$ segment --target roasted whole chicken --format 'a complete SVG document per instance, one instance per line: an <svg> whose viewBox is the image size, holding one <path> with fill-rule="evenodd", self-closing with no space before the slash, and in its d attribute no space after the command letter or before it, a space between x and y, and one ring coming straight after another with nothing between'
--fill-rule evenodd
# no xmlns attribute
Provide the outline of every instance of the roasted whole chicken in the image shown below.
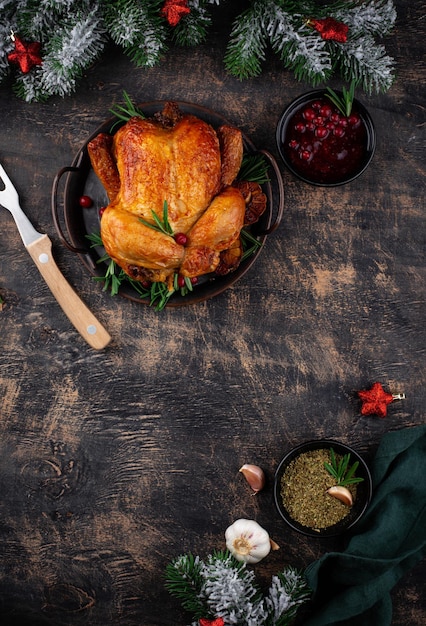
<svg viewBox="0 0 426 626"><path fill-rule="evenodd" d="M209 124L193 115L183 113L175 103L169 101L160 113L151 118L133 117L112 136L102 132L87 144L92 167L108 193L109 203L101 217L101 236L106 252L131 278L142 281L165 282L171 286L175 274L192 278L214 271L219 264L221 252L230 249L239 238L244 222L246 204L242 193L237 186L232 186L241 166L243 151L242 135L238 129L224 125L216 130ZM153 212L163 220L165 203L172 235L156 230Z"/></svg>

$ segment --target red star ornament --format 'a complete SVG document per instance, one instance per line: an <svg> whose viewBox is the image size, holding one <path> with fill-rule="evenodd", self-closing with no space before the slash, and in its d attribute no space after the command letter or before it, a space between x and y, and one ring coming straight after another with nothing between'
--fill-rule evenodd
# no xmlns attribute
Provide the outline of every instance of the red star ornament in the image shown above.
<svg viewBox="0 0 426 626"><path fill-rule="evenodd" d="M161 10L161 15L166 18L169 24L174 27L178 24L183 15L190 13L190 9L188 6L188 0L166 0Z"/></svg>
<svg viewBox="0 0 426 626"><path fill-rule="evenodd" d="M345 43L347 40L347 35L349 28L346 24L342 23L331 17L320 19L312 19L308 20L307 24L312 27L320 33L322 39L335 41L339 43Z"/></svg>
<svg viewBox="0 0 426 626"><path fill-rule="evenodd" d="M15 45L15 50L8 54L8 58L9 62L18 64L22 72L25 74L29 72L33 66L40 65L42 64L42 60L39 54L40 53L41 43L37 42L30 43L26 43L17 36L13 36L13 40Z"/></svg>
<svg viewBox="0 0 426 626"><path fill-rule="evenodd" d="M379 382L375 382L370 390L364 391L358 391L358 396L362 399L361 415L376 415L383 419L387 414L387 407L394 399L402 399L403 394L395 395L385 392L382 386Z"/></svg>
<svg viewBox="0 0 426 626"><path fill-rule="evenodd" d="M224 622L223 618L220 617L212 620L204 618L201 618L199 621L200 626L224 626Z"/></svg>

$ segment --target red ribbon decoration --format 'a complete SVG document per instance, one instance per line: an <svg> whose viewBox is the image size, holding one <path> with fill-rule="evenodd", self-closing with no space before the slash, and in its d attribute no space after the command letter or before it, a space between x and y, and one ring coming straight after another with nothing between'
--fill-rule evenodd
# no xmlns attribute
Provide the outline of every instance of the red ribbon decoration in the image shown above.
<svg viewBox="0 0 426 626"><path fill-rule="evenodd" d="M15 46L15 50L7 55L9 62L18 64L22 72L25 74L29 72L33 66L40 65L42 64L42 60L39 54L40 53L41 43L38 42L28 43L23 42L18 36L12 35Z"/></svg>
<svg viewBox="0 0 426 626"><path fill-rule="evenodd" d="M161 15L166 18L169 24L174 27L178 24L183 15L190 13L190 9L188 6L188 0L166 0L161 10Z"/></svg>
<svg viewBox="0 0 426 626"><path fill-rule="evenodd" d="M347 35L349 28L346 24L342 23L331 17L320 19L308 19L307 24L312 27L320 33L322 39L335 41L339 43L345 43L347 40Z"/></svg>
<svg viewBox="0 0 426 626"><path fill-rule="evenodd" d="M222 617L217 618L212 620L204 618L201 618L199 621L200 626L224 626L224 621Z"/></svg>
<svg viewBox="0 0 426 626"><path fill-rule="evenodd" d="M379 382L375 382L370 390L364 391L358 391L358 396L362 399L361 415L376 415L382 418L386 417L387 411L387 405L391 403L394 399L394 396L390 393L385 392L382 386Z"/></svg>

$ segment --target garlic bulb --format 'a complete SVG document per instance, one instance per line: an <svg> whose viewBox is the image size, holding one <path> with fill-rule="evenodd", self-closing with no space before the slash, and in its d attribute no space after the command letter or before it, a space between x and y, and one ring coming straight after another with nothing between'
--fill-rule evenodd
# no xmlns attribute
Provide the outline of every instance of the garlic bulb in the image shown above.
<svg viewBox="0 0 426 626"><path fill-rule="evenodd" d="M259 466L251 464L245 464L238 470L243 474L254 493L253 495L257 493L263 489L265 485L265 475L263 471Z"/></svg>
<svg viewBox="0 0 426 626"><path fill-rule="evenodd" d="M254 520L238 519L232 525L228 527L225 533L226 546L236 559L248 563L256 563L268 555L271 549L280 549L276 543L271 541L268 532L264 529Z"/></svg>

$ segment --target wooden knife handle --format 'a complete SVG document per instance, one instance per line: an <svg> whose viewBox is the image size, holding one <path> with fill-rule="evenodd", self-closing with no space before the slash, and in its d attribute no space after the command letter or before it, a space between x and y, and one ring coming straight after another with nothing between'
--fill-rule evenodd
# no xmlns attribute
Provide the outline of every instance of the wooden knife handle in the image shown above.
<svg viewBox="0 0 426 626"><path fill-rule="evenodd" d="M47 235L42 235L39 239L26 247L33 260L57 301L71 322L90 346L98 350L105 348L112 339L109 334L79 297L67 281L59 269L54 260L52 254L52 243Z"/></svg>

